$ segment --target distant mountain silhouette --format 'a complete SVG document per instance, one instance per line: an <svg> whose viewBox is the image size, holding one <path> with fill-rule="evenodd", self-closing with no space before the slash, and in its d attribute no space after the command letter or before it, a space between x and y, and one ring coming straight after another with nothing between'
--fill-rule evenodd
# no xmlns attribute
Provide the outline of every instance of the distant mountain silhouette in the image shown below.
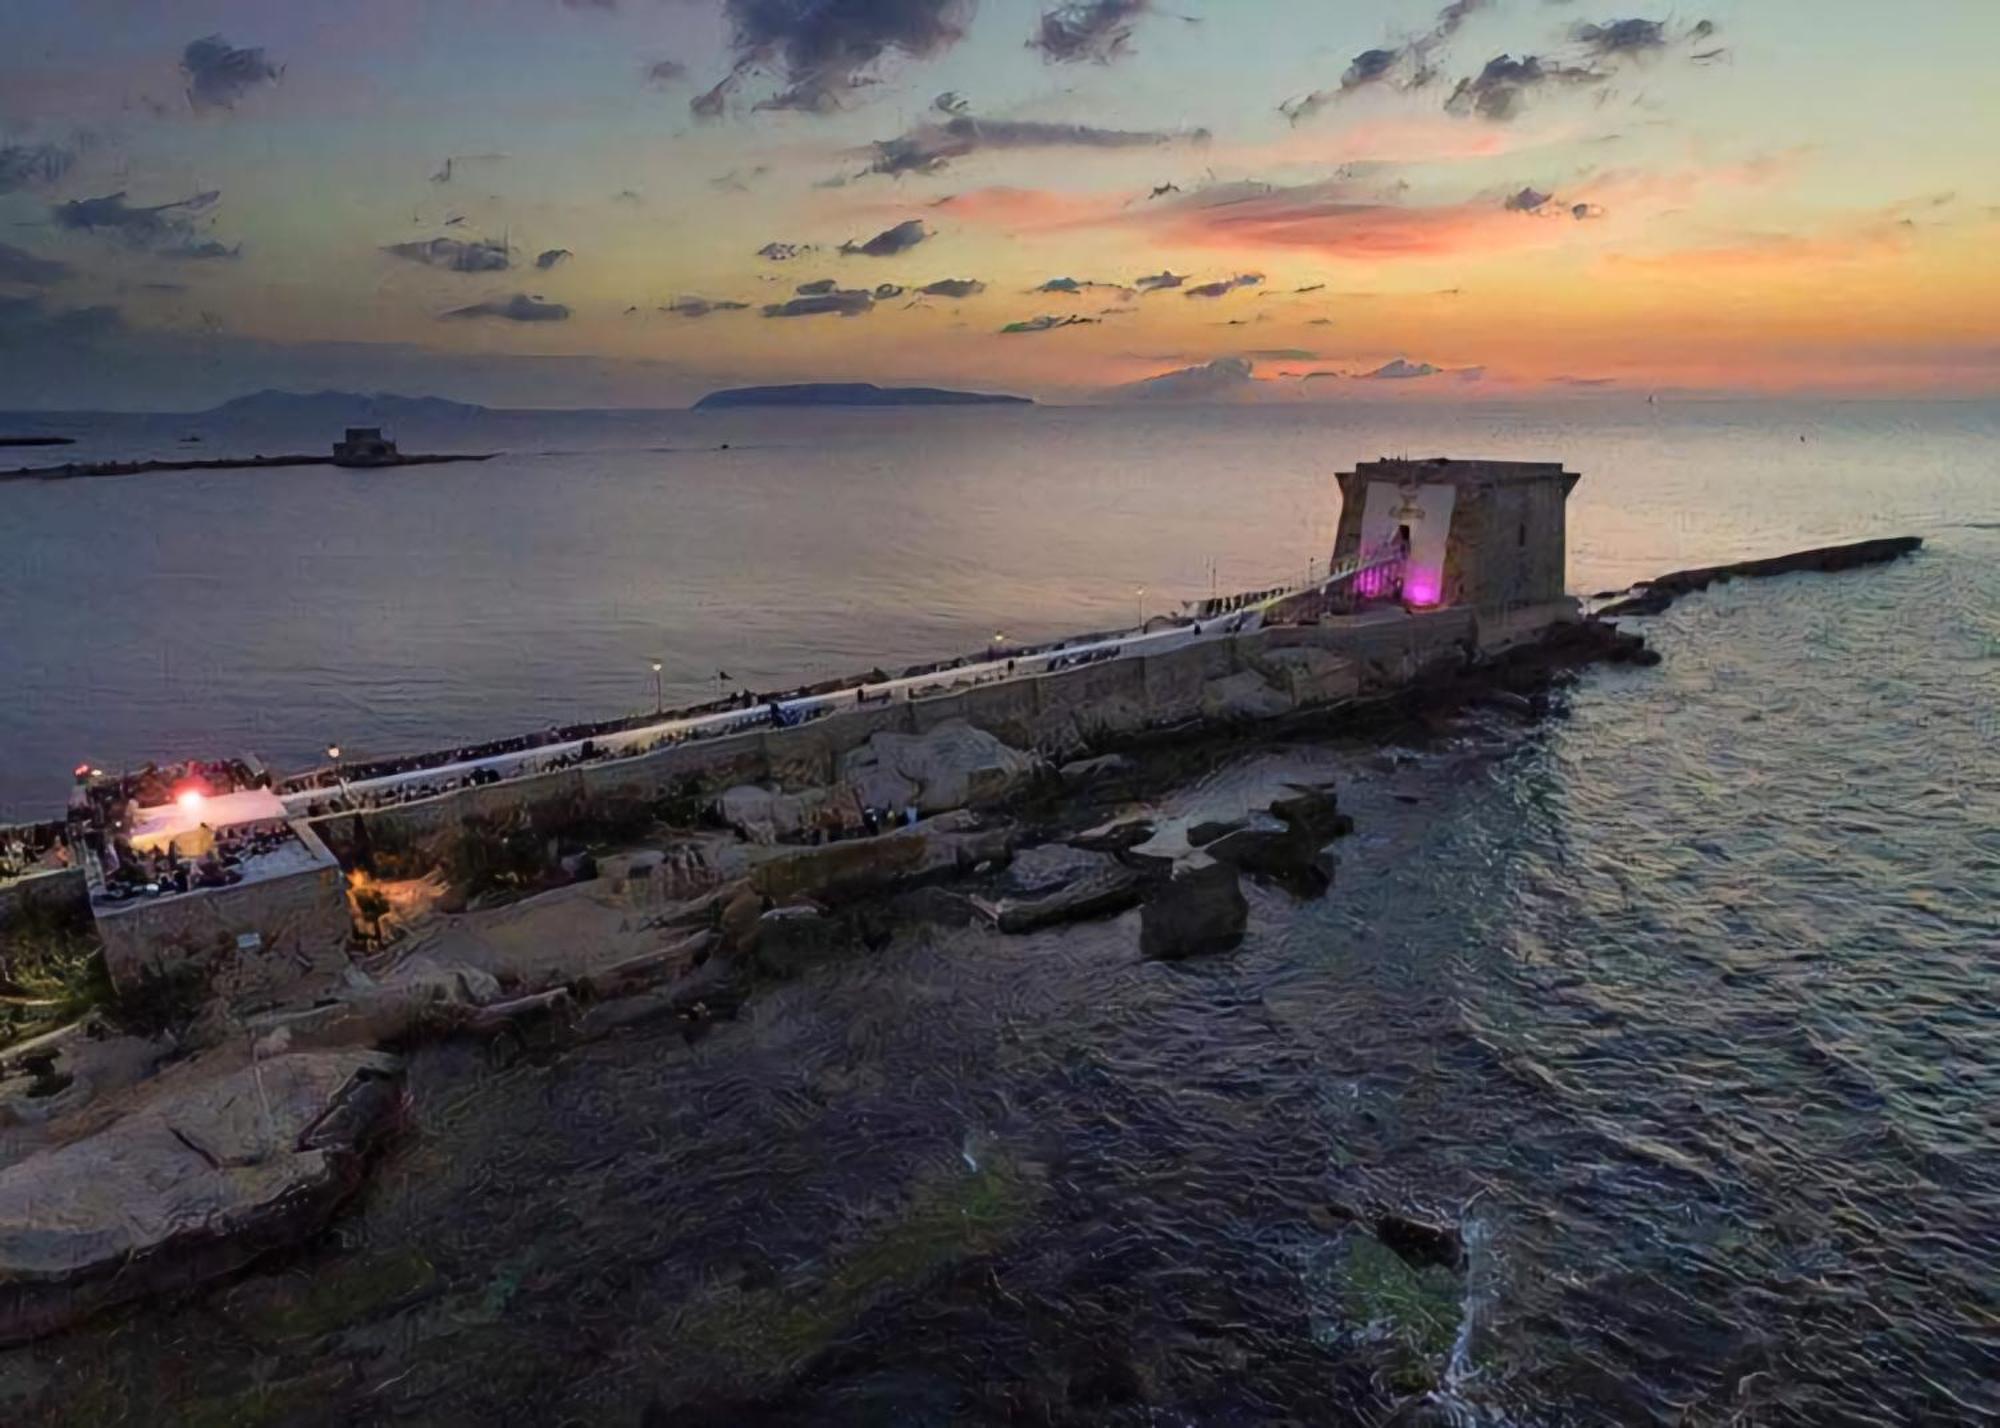
<svg viewBox="0 0 2000 1428"><path fill-rule="evenodd" d="M884 388L868 383L807 383L727 389L711 393L694 403L694 410L760 406L860 406L1033 404L1029 398L1000 394L973 393L923 387Z"/></svg>
<svg viewBox="0 0 2000 1428"><path fill-rule="evenodd" d="M299 393L268 389L229 400L196 415L236 420L273 421L313 425L330 429L354 425L387 425L402 421L466 419L484 414L488 408L434 397L410 397L392 393L369 394L334 391Z"/></svg>

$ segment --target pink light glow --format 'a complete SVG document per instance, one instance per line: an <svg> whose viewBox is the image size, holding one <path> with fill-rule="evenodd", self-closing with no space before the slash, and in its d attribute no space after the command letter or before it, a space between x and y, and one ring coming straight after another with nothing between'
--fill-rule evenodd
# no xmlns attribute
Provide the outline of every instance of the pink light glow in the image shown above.
<svg viewBox="0 0 2000 1428"><path fill-rule="evenodd" d="M1430 571L1411 571L1406 578L1404 586L1405 600L1410 604L1418 606L1430 606L1438 603L1440 598L1440 572Z"/></svg>

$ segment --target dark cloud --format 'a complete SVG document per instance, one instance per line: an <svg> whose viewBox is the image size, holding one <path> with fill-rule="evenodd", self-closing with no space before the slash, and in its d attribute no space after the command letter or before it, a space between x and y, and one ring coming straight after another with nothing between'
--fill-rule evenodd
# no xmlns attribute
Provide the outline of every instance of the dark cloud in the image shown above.
<svg viewBox="0 0 2000 1428"><path fill-rule="evenodd" d="M1127 299L1134 296L1134 288L1123 284L1088 280L1080 280L1067 276L1052 278L1030 291L1041 294L1080 295L1088 290L1099 289L1114 292Z"/></svg>
<svg viewBox="0 0 2000 1428"><path fill-rule="evenodd" d="M920 295L962 299L983 292L986 285L982 280L949 278L935 281L919 287L917 291Z"/></svg>
<svg viewBox="0 0 2000 1428"><path fill-rule="evenodd" d="M232 260L241 257L241 244L229 245L215 239L197 239L190 237L184 241L154 250L161 255L172 259L199 261L218 260Z"/></svg>
<svg viewBox="0 0 2000 1428"><path fill-rule="evenodd" d="M1608 387L1616 384L1617 379L1610 377L1584 377L1564 374L1551 377L1546 380L1548 384L1584 389Z"/></svg>
<svg viewBox="0 0 2000 1428"><path fill-rule="evenodd" d="M868 291L859 289L837 289L816 295L796 297L785 302L765 305L761 312L765 318L786 318L822 315L857 316L870 312L876 301Z"/></svg>
<svg viewBox="0 0 2000 1428"><path fill-rule="evenodd" d="M74 162L74 153L53 143L0 145L0 194L56 184L67 174Z"/></svg>
<svg viewBox="0 0 2000 1428"><path fill-rule="evenodd" d="M757 251L756 255L769 261L775 262L790 261L815 250L815 245L787 243L773 241L765 245Z"/></svg>
<svg viewBox="0 0 2000 1428"><path fill-rule="evenodd" d="M0 242L0 283L9 283L40 286L60 281L72 275L71 265L58 260L43 258L19 248Z"/></svg>
<svg viewBox="0 0 2000 1428"><path fill-rule="evenodd" d="M1624 19L1603 24L1579 23L1572 28L1571 34L1591 55L1600 58L1649 53L1663 49L1668 41L1664 22L1642 19Z"/></svg>
<svg viewBox="0 0 2000 1428"><path fill-rule="evenodd" d="M1472 14L1486 7L1490 0L1452 0L1440 10L1430 30L1402 44L1365 50L1353 56L1335 89L1319 90L1280 105L1280 112L1296 124L1332 102L1369 86L1392 84L1407 90L1423 88L1436 77L1432 58Z"/></svg>
<svg viewBox="0 0 2000 1428"><path fill-rule="evenodd" d="M1040 51L1046 60L1060 63L1088 61L1105 64L1129 52L1134 22L1152 8L1149 0L1077 0L1044 12L1028 46Z"/></svg>
<svg viewBox="0 0 2000 1428"><path fill-rule="evenodd" d="M1074 325L1090 325L1096 323L1098 319L1073 314L1069 315L1042 315L1034 318L1008 323L1000 330L1001 334L1020 334L1041 332Z"/></svg>
<svg viewBox="0 0 2000 1428"><path fill-rule="evenodd" d="M1586 202L1578 202L1571 205L1569 210L1573 220L1582 221L1602 217L1605 211L1601 206Z"/></svg>
<svg viewBox="0 0 2000 1428"><path fill-rule="evenodd" d="M282 74L282 68L269 62L262 48L233 47L219 35L212 35L190 42L182 53L181 68L188 81L188 98L194 109L230 108L249 90L262 84L275 82Z"/></svg>
<svg viewBox="0 0 2000 1428"><path fill-rule="evenodd" d="M902 296L906 290L900 285L886 282L878 285L874 290L873 295L877 302L889 301Z"/></svg>
<svg viewBox="0 0 2000 1428"><path fill-rule="evenodd" d="M538 255L535 261L536 268L543 270L551 269L574 256L570 249L563 248L546 249Z"/></svg>
<svg viewBox="0 0 2000 1428"><path fill-rule="evenodd" d="M1159 274L1139 277L1131 286L1142 292L1152 292L1181 287L1185 280L1185 275L1174 274L1170 271L1163 271Z"/></svg>
<svg viewBox="0 0 2000 1428"><path fill-rule="evenodd" d="M446 312L442 316L447 319L499 318L521 323L563 321L571 317L571 311L566 305L542 300L524 293L517 293L504 300L492 299Z"/></svg>
<svg viewBox="0 0 2000 1428"><path fill-rule="evenodd" d="M1135 400L1205 401L1225 397L1247 388L1257 381L1253 362L1245 357L1231 356L1218 358L1204 364L1186 367L1128 384L1116 390L1122 397Z"/></svg>
<svg viewBox="0 0 2000 1428"><path fill-rule="evenodd" d="M728 300L712 300L694 296L683 296L664 306L660 310L674 315L692 318L704 317L714 312L746 310L750 304Z"/></svg>
<svg viewBox="0 0 2000 1428"><path fill-rule="evenodd" d="M1116 130L1086 125L1025 120L991 120L960 113L945 122L922 124L893 139L878 141L873 147L873 159L867 172L888 175L938 172L955 160L983 149L1016 150L1072 148L1119 149L1161 146L1179 142L1203 144L1212 136L1204 128L1183 132Z"/></svg>
<svg viewBox="0 0 2000 1428"><path fill-rule="evenodd" d="M959 115L967 113L970 107L969 102L965 98L953 91L947 91L935 97L932 106L936 111L950 115Z"/></svg>
<svg viewBox="0 0 2000 1428"><path fill-rule="evenodd" d="M892 51L914 58L931 57L956 43L963 35L973 7L972 0L726 0L735 64L730 74L693 103L698 118L720 114L731 91L753 70L774 70L782 76L785 87L754 107L824 113L837 109L844 94L875 81L874 67Z"/></svg>
<svg viewBox="0 0 2000 1428"><path fill-rule="evenodd" d="M797 294L803 296L815 296L827 294L835 290L838 285L837 280L832 278L824 278L800 284L794 289Z"/></svg>
<svg viewBox="0 0 2000 1428"><path fill-rule="evenodd" d="M511 255L507 245L497 240L483 239L464 240L446 237L438 237L428 240L418 240L384 246L382 251L403 259L454 272L469 273L504 271L511 267Z"/></svg>
<svg viewBox="0 0 2000 1428"><path fill-rule="evenodd" d="M1228 279L1198 285L1186 290L1184 296L1188 298L1219 298L1236 289L1261 284L1264 280L1262 274L1240 274Z"/></svg>
<svg viewBox="0 0 2000 1428"><path fill-rule="evenodd" d="M645 82L652 85L664 87L680 82L686 78L688 72L686 66L679 62L671 59L662 59L649 64L644 68L643 77Z"/></svg>
<svg viewBox="0 0 2000 1428"><path fill-rule="evenodd" d="M877 257L896 256L913 248L932 235L920 219L910 219L897 224L862 243L845 242L840 247L841 254Z"/></svg>
<svg viewBox="0 0 2000 1428"><path fill-rule="evenodd" d="M1539 212L1552 201L1552 195L1529 187L1525 187L1505 199L1503 206L1507 211L1515 212L1534 213Z"/></svg>
<svg viewBox="0 0 2000 1428"><path fill-rule="evenodd" d="M1506 54L1491 59L1477 76L1460 80L1445 104L1448 113L1473 114L1492 121L1505 121L1515 116L1525 95L1546 85L1602 83L1608 75L1594 68L1544 60L1532 55L1517 60Z"/></svg>
<svg viewBox="0 0 2000 1428"><path fill-rule="evenodd" d="M1363 379L1394 380L1419 379L1437 375L1444 370L1427 362L1414 363L1399 357L1370 372L1356 374Z"/></svg>
<svg viewBox="0 0 2000 1428"><path fill-rule="evenodd" d="M187 199L156 205L135 207L127 203L124 190L109 195L65 202L51 209L52 222L61 230L108 234L133 247L169 257L202 259L238 256L238 250L206 237L198 230L191 216L209 209L220 199L219 191L200 192Z"/></svg>
<svg viewBox="0 0 2000 1428"><path fill-rule="evenodd" d="M0 297L0 346L87 342L119 332L125 326L118 308L102 305L77 308L50 308L40 296Z"/></svg>

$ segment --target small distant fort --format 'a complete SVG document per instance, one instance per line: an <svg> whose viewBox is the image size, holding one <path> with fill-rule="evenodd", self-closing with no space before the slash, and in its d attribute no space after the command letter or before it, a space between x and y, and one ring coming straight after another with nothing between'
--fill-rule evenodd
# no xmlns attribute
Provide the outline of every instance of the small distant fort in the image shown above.
<svg viewBox="0 0 2000 1428"><path fill-rule="evenodd" d="M1451 672L1554 637L1583 617L1565 588L1566 499L1579 478L1556 463L1433 458L1368 461L1336 476L1344 503L1324 574L1304 584L1207 597L1137 626L1036 645L997 645L976 655L773 694L723 692L702 708L653 712L425 754L328 765L280 777L249 756L113 775L79 766L68 819L16 836L34 866L0 879L0 914L34 890L87 899L103 935L113 979L128 986L191 964L233 999L273 995L338 969L349 925L344 867L380 848L434 845L473 821L711 797L748 783L784 790L831 785L843 758L885 731L920 736L955 720L1059 761L1162 730L1216 727L1383 698L1439 670ZM351 428L333 450L340 465L383 465L399 458L377 428Z"/></svg>
<svg viewBox="0 0 2000 1428"><path fill-rule="evenodd" d="M385 438L379 427L348 427L343 440L333 443L332 454L333 465L351 467L366 467L396 464L401 460L395 442Z"/></svg>

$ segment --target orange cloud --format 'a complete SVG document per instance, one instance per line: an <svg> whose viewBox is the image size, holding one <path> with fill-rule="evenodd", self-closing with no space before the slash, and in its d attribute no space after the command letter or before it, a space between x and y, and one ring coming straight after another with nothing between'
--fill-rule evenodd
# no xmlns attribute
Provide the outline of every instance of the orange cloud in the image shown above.
<svg viewBox="0 0 2000 1428"><path fill-rule="evenodd" d="M1381 258L1424 258L1550 242L1551 226L1526 221L1491 198L1441 205L1401 205L1357 198L1346 186L1334 183L1281 188L1236 184L1206 191L1140 219L1165 239L1192 245L1236 249L1310 249L1326 257Z"/></svg>
<svg viewBox="0 0 2000 1428"><path fill-rule="evenodd" d="M1046 190L995 186L963 192L937 201L933 208L962 221L1009 231L1028 230L1042 231L1089 226L1116 219L1127 200L1121 196L1105 194L1069 194Z"/></svg>

